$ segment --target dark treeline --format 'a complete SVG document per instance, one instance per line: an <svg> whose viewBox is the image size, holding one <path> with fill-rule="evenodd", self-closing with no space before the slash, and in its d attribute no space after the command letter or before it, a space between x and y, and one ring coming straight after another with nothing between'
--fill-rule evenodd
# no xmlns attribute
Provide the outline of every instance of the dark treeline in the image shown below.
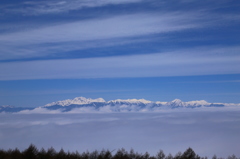
<svg viewBox="0 0 240 159"><path fill-rule="evenodd" d="M13 150L12 149L6 150L0 150L0 159L207 159L207 157L201 157L195 153L193 149L189 148L184 152L183 153L179 152L178 153L174 155L170 154L166 155L162 150L159 150L155 156L151 156L148 152L144 153L141 153L135 152L132 148L129 152L122 148L123 149L116 150L116 152L107 150L88 152L79 153L78 151L74 152L66 152L62 149L58 152L53 148L52 147L46 150L42 148L41 150L38 150L32 143L28 148L22 151L18 150L17 148ZM227 158L228 159L240 159L235 156L236 155L232 155ZM222 159L224 158L219 158L215 155L211 158L214 159Z"/></svg>

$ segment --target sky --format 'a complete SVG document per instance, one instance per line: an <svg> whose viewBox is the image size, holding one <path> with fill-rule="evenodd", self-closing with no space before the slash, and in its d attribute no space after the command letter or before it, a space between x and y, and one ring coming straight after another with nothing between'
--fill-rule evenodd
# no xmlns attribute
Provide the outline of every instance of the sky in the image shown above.
<svg viewBox="0 0 240 159"><path fill-rule="evenodd" d="M13 0L0 2L0 105L11 105L19 107L33 107L42 106L51 102L82 96L89 98L97 98L101 97L106 100L136 98L142 98L154 101L170 101L178 98L184 101L199 100L205 100L209 102L240 103L240 20L240 2L233 0L204 1L184 0L83 0L40 0Z"/></svg>

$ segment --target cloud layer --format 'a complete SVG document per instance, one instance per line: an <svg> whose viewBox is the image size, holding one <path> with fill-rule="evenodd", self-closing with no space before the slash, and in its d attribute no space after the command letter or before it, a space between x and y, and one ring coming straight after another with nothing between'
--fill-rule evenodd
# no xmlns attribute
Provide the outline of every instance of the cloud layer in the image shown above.
<svg viewBox="0 0 240 159"><path fill-rule="evenodd" d="M238 156L240 155L238 150L239 146L239 126L240 118L238 110L228 112L182 112L160 113L151 113L129 114L125 113L119 114L67 114L63 115L57 114L31 114L27 115L13 114L0 114L0 146L5 149L18 147L20 150L27 148L30 143L34 144L39 148L43 147L48 148L52 146L58 150L62 149L73 151L77 150L81 152L84 151L102 150L103 148L112 150L124 147L128 150L132 148L139 152L148 152L154 155L159 149L163 149L166 154L171 152L173 155L179 151L185 151L188 147L192 147L196 152L202 156L212 157L215 153L219 157L225 157L234 154Z"/></svg>

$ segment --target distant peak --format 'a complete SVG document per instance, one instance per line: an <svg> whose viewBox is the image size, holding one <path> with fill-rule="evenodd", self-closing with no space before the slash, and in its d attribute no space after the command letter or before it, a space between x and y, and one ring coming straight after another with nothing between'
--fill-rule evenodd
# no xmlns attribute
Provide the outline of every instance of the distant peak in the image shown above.
<svg viewBox="0 0 240 159"><path fill-rule="evenodd" d="M142 103L146 104L151 103L151 101L143 99L124 99L126 100L122 99L117 99L115 100L111 100L107 103L118 103L122 102L131 103Z"/></svg>
<svg viewBox="0 0 240 159"><path fill-rule="evenodd" d="M179 99L174 99L174 100L170 102L174 103L178 103L183 102Z"/></svg>
<svg viewBox="0 0 240 159"><path fill-rule="evenodd" d="M44 105L48 107L49 106L57 105L64 106L68 106L74 104L82 105L83 104L88 104L96 102L104 102L106 101L102 98L93 99L89 98L81 97L77 97L73 99L69 99L55 102L54 102Z"/></svg>
<svg viewBox="0 0 240 159"><path fill-rule="evenodd" d="M0 106L0 108L14 108L14 106L8 105L4 105Z"/></svg>

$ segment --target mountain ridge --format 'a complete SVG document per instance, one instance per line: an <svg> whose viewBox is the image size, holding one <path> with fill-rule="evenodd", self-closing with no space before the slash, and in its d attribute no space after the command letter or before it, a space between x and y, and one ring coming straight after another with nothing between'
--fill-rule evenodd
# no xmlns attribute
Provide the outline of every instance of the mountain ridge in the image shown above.
<svg viewBox="0 0 240 159"><path fill-rule="evenodd" d="M184 102L183 101L179 99L175 99L169 102L165 102L157 101L156 102L148 100L142 99L119 99L106 101L102 98L93 99L89 98L81 97L77 97L73 99L68 99L55 102L49 103L43 106L44 107L50 107L56 105L66 107L64 106L77 105L83 105L95 103L112 104L137 104L135 105L142 104L146 104L144 105L151 104L163 105L174 106L181 106L185 107L190 106L203 106L218 105L222 104L223 105L238 105L240 104L228 103L210 103L204 100L200 100Z"/></svg>
<svg viewBox="0 0 240 159"><path fill-rule="evenodd" d="M170 109L181 109L186 108L186 109L190 108L194 109L196 108L219 107L233 107L240 108L240 103L237 104L233 103L210 103L204 100L200 100L192 101L185 102L179 99L175 99L169 102L153 101L142 99L119 99L106 101L102 98L98 98L94 99L82 97L77 97L73 99L68 99L54 102L46 104L46 105L34 108L28 108L9 106L0 106L0 112L8 112L12 113L23 112L33 111L46 110L55 110L61 112L77 111L84 112L135 112L156 111Z"/></svg>

